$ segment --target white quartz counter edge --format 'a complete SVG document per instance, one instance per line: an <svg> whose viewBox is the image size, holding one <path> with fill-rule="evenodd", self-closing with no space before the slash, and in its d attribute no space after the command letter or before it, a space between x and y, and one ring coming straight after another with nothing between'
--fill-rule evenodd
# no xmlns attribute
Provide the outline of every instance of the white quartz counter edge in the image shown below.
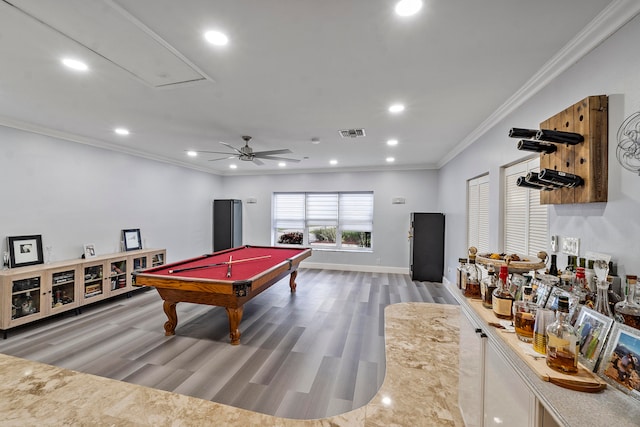
<svg viewBox="0 0 640 427"><path fill-rule="evenodd" d="M490 326L471 308L466 299L452 283L446 287L461 306L464 314L472 318L474 323L479 324L500 353L516 372L549 413L560 425L570 427L599 426L636 427L640 425L640 402L609 386L601 393L589 393L579 392L563 388L540 379L537 375L508 345L501 337L502 332Z"/></svg>

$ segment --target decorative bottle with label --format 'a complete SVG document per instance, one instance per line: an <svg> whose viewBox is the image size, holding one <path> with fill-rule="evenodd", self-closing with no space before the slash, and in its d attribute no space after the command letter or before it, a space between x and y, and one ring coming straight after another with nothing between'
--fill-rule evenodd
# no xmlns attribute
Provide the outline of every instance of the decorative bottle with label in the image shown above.
<svg viewBox="0 0 640 427"><path fill-rule="evenodd" d="M508 279L508 265L501 265L498 282L498 286L493 293L492 298L492 308L494 313L498 318L511 320L513 315L512 311L514 299L514 295L511 293L509 280Z"/></svg>
<svg viewBox="0 0 640 427"><path fill-rule="evenodd" d="M465 258L459 258L459 266L457 267L457 271L456 282L458 289L463 290L466 286L466 267L467 259Z"/></svg>
<svg viewBox="0 0 640 427"><path fill-rule="evenodd" d="M637 279L637 275L626 275L626 300L616 303L615 308L615 314L621 318L624 324L637 329L640 329L640 305L635 302L636 289Z"/></svg>
<svg viewBox="0 0 640 427"><path fill-rule="evenodd" d="M464 291L464 296L468 298L481 299L481 295L480 282L482 273L476 264L476 257L477 249L474 247L469 247L469 258L467 266L467 272L466 287Z"/></svg>
<svg viewBox="0 0 640 427"><path fill-rule="evenodd" d="M488 269L488 273L487 277L483 278L481 282L481 289L483 304L482 302L483 307L488 309L492 309L492 305L493 291L497 288L498 284L498 280L495 274L495 270L493 265L490 265L486 268Z"/></svg>
<svg viewBox="0 0 640 427"><path fill-rule="evenodd" d="M563 295L559 297L555 322L547 327L547 335L548 337L546 362L548 366L555 370L569 374L574 374L578 372L578 350L579 338L574 329L569 322L569 302L567 296Z"/></svg>

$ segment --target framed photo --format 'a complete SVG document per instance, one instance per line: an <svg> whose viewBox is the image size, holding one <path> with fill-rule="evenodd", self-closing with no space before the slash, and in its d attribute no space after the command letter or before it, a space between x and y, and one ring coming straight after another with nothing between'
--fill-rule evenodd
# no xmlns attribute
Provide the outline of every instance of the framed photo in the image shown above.
<svg viewBox="0 0 640 427"><path fill-rule="evenodd" d="M610 384L619 389L629 394L640 401L640 330L616 322L612 328L609 339L598 369L599 375Z"/></svg>
<svg viewBox="0 0 640 427"><path fill-rule="evenodd" d="M597 362L604 346L608 334L613 324L613 319L601 314L596 311L583 306L574 325L580 339L578 352L579 354L579 361L586 367L592 371L596 368Z"/></svg>
<svg viewBox="0 0 640 427"><path fill-rule="evenodd" d="M579 301L577 296L566 290L565 290L558 286L554 286L551 290L549 294L546 302L544 307L554 310L557 310L558 302L560 296L567 296L569 301L569 319L574 318L574 314L579 304Z"/></svg>
<svg viewBox="0 0 640 427"><path fill-rule="evenodd" d="M43 258L42 235L32 235L26 236L7 237L10 256L10 268L39 264L44 264Z"/></svg>
<svg viewBox="0 0 640 427"><path fill-rule="evenodd" d="M129 251L142 249L142 244L141 237L139 229L126 229L122 231L122 236L124 244L124 250Z"/></svg>
<svg viewBox="0 0 640 427"><path fill-rule="evenodd" d="M93 243L83 244L85 258L92 258L96 256L96 253L95 246Z"/></svg>

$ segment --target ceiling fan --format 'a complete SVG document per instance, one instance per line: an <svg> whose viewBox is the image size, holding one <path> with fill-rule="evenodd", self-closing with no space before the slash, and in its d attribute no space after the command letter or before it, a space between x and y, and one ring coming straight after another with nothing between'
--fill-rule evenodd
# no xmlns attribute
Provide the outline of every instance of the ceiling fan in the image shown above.
<svg viewBox="0 0 640 427"><path fill-rule="evenodd" d="M243 161L251 161L257 165L261 165L265 164L259 159L292 162L300 162L300 160L280 157L273 156L281 154L292 153L290 149L284 149L254 152L252 148L249 145L249 141L253 138L250 136L242 136L242 138L245 142L245 145L240 148L233 147L233 146L224 142L220 142L220 144L224 145L235 151L235 153L212 151L199 151L204 153L227 154L230 156L214 159L210 159L210 161L214 161L237 158Z"/></svg>

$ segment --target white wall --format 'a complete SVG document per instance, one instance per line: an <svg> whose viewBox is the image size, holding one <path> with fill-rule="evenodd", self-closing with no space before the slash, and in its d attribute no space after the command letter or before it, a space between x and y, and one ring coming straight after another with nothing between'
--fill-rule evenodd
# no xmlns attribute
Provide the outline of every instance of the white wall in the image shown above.
<svg viewBox="0 0 640 427"><path fill-rule="evenodd" d="M616 133L624 118L640 110L640 56L637 51L640 38L640 16L629 23L583 59L555 80L441 169L439 179L439 204L441 211L447 215L445 273L452 282L458 257L466 255L466 180L486 172L490 172L490 225L491 247L502 250L500 175L501 167L528 156L515 148L515 140L508 138L507 133L510 127L539 127L539 123L586 97L592 95L609 95L609 191L608 202L604 203L549 206L550 235L581 238L580 252L597 251L612 254L621 274L640 272L640 176L623 169L616 160ZM567 256L561 255L558 260L564 265Z"/></svg>
<svg viewBox="0 0 640 427"><path fill-rule="evenodd" d="M371 266L388 270L408 272L409 264L409 247L408 240L409 218L411 212L437 212L437 194L438 188L437 171L424 170L420 171L398 171L300 174L278 174L259 176L224 177L224 198L235 198L243 201L243 239L245 244L264 245L271 245L271 198L273 192L302 191L374 191L374 208L373 253L354 253L316 250L308 261L314 263L325 263L346 266ZM393 205L391 202L393 197L402 197L406 199L406 204ZM246 198L257 198L257 204L246 204Z"/></svg>
<svg viewBox="0 0 640 427"><path fill-rule="evenodd" d="M95 243L98 255L119 251L121 229L126 228L141 228L144 247L167 248L169 261L211 252L211 203L221 188L221 179L215 176L154 161L0 126L0 234L2 251L6 250L5 236L42 234L44 246L53 247L52 261L81 257L83 243Z"/></svg>

